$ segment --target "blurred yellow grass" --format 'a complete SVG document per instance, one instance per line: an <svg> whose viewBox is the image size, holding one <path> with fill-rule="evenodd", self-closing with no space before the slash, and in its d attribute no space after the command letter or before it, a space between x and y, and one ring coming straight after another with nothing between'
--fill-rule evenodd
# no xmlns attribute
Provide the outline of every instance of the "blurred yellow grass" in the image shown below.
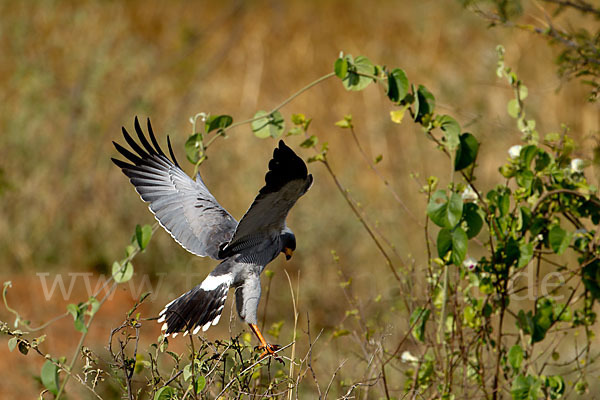
<svg viewBox="0 0 600 400"><path fill-rule="evenodd" d="M581 144L580 155L590 157L590 135L599 130L598 106L586 102L586 88L577 83L564 84L555 76L554 53L542 39L502 28L486 29L486 23L451 1L381 1L368 5L359 1L295 1L285 2L74 2L0 2L0 168L9 187L0 196L0 260L3 281L18 275L32 278L27 288L15 288L15 292L30 296L40 295L36 272L108 272L113 260L120 258L136 223L152 223L152 217L127 180L109 160L116 154L110 141L121 141L120 126L131 127L134 115L151 118L161 144L169 133L179 160L191 174L192 166L185 161L183 145L192 128L187 119L196 113L229 114L239 121L272 107L309 82L331 71L339 52L367 55L373 62L405 69L411 81L423 83L435 94L439 109L454 116L483 143L479 157L481 185L488 188L498 177L496 168L506 157L505 149L519 141L519 134L505 111L511 90L495 76L495 45L505 45L507 64L513 66L529 88L527 111L537 118L540 132L556 131L564 121ZM408 120L397 126L388 118L391 107L378 86L359 93L348 93L333 78L301 96L281 111L286 118L299 111L314 119L310 131L329 143L331 164L373 223L393 243L398 254L397 265L404 263L419 272L425 263L423 236L424 198L417 192L426 177L444 170L439 153ZM269 267L275 271L268 307L267 324L285 319L281 340L292 338L292 302L282 267L300 279L300 326L305 326L308 312L313 331L340 326L349 307L340 288L340 269L353 278L353 289L365 308L375 313L397 302L398 290L390 288L385 263L321 166L310 164L316 184L294 209L287 221L298 237L298 250L290 264L278 259ZM257 140L247 126L234 129L226 140L217 140L201 170L208 187L233 216L240 219L261 185L275 140ZM137 274L169 273L149 316L188 284L181 271L209 272L216 262L195 258L183 250L161 231L135 263ZM417 218L405 213L364 162L347 133L333 125L346 114L352 114L361 143L371 157L384 156L378 167ZM322 348L323 379L327 380L342 358L352 357L352 339L341 338ZM40 322L60 311L41 297L37 306L20 311ZM382 313L382 322L393 336L408 324ZM313 154L298 147L301 138L292 137L286 140L306 158ZM224 322L213 335L228 334ZM335 264L330 250L335 250L341 261ZM382 303L372 301L381 293ZM131 306L123 303L122 314ZM104 341L89 346L103 347Z"/></svg>

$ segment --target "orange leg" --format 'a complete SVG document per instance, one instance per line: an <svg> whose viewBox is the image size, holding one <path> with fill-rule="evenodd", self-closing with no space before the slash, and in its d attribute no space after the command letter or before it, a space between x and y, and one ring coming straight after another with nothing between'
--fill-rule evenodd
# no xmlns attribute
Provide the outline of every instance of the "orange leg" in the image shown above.
<svg viewBox="0 0 600 400"><path fill-rule="evenodd" d="M274 356L276 359L281 360L281 358L277 356L275 352L278 348L278 346L267 343L259 329L257 325L253 324L249 324L252 331L261 343L260 348L264 350L260 357L262 358L266 356Z"/></svg>

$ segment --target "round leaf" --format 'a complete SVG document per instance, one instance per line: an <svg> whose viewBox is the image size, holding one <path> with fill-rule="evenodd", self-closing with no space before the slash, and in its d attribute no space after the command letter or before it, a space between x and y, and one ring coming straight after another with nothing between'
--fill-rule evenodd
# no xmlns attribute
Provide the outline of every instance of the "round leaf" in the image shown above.
<svg viewBox="0 0 600 400"><path fill-rule="evenodd" d="M152 227L149 225L144 225L143 227L138 224L137 226L136 224L136 240L141 250L145 249L151 238L152 234Z"/></svg>
<svg viewBox="0 0 600 400"><path fill-rule="evenodd" d="M58 367L51 362L50 360L46 360L42 367L40 377L43 385L47 389L52 393L56 395L58 392L59 384L58 371Z"/></svg>
<svg viewBox="0 0 600 400"><path fill-rule="evenodd" d="M418 340L422 342L424 341L424 338L426 323L430 315L430 310L421 307L417 307L411 314L409 324L414 327L412 331L413 336Z"/></svg>
<svg viewBox="0 0 600 400"><path fill-rule="evenodd" d="M449 227L451 228L457 225L461 219L463 211L463 202L462 197L458 193L452 192L450 199L448 203L448 213L447 220L448 218Z"/></svg>
<svg viewBox="0 0 600 400"><path fill-rule="evenodd" d="M390 100L394 102L400 102L405 98L408 93L409 89L409 83L406 75L404 71L400 68L396 68L387 74L388 80L388 91L387 95Z"/></svg>
<svg viewBox="0 0 600 400"><path fill-rule="evenodd" d="M9 351L11 352L13 351L17 344L17 337L13 337L9 339L8 342Z"/></svg>
<svg viewBox="0 0 600 400"><path fill-rule="evenodd" d="M508 359L509 363L514 370L517 371L520 369L522 362L524 358L524 354L523 350L520 345L516 344L517 345L512 346L509 351L508 354Z"/></svg>
<svg viewBox="0 0 600 400"><path fill-rule="evenodd" d="M205 125L206 133L210 132L216 129L223 129L229 126L233 121L232 117L228 115L218 115L220 116L209 117Z"/></svg>
<svg viewBox="0 0 600 400"><path fill-rule="evenodd" d="M348 72L348 61L344 58L338 58L335 62L334 66L334 70L337 77L341 79L345 78Z"/></svg>
<svg viewBox="0 0 600 400"><path fill-rule="evenodd" d="M518 118L520 111L520 107L518 102L517 99L511 99L507 104L507 110L509 115L513 118Z"/></svg>
<svg viewBox="0 0 600 400"><path fill-rule="evenodd" d="M466 256L467 250L467 245L468 239L467 235L462 228L458 227L452 232L452 255L451 259L453 264L457 266L461 266Z"/></svg>
<svg viewBox="0 0 600 400"><path fill-rule="evenodd" d="M427 213L430 219L437 225L441 227L448 227L447 214L448 201L447 196L444 190L439 190L434 192L427 207Z"/></svg>
<svg viewBox="0 0 600 400"><path fill-rule="evenodd" d="M206 380L204 376L199 376L196 381L196 393L198 394L205 388L206 384Z"/></svg>
<svg viewBox="0 0 600 400"><path fill-rule="evenodd" d="M369 59L363 56L359 56L352 62L348 59L348 72L342 82L347 90L358 91L365 89L374 79L370 77L361 75L361 74L374 75L376 72L374 66Z"/></svg>
<svg viewBox="0 0 600 400"><path fill-rule="evenodd" d="M437 239L437 246L438 254L440 258L444 258L448 252L452 249L452 232L448 228L444 228L439 231Z"/></svg>
<svg viewBox="0 0 600 400"><path fill-rule="evenodd" d="M112 275L114 279L117 283L123 283L128 281L132 278L133 274L133 266L131 262L127 262L127 263L124 267L118 262L114 262L112 268Z"/></svg>
<svg viewBox="0 0 600 400"><path fill-rule="evenodd" d="M165 386L157 391L154 397L154 400L170 400L176 398L174 389L168 386Z"/></svg>
<svg viewBox="0 0 600 400"><path fill-rule="evenodd" d="M419 85L416 98L415 107L417 111L415 114L415 121L419 122L423 122L423 117L429 114L433 113L435 106L435 98L432 93L427 90L423 85Z"/></svg>
<svg viewBox="0 0 600 400"><path fill-rule="evenodd" d="M467 237L470 239L476 236L480 231L483 225L483 220L479 213L479 208L476 204L470 203L466 203L464 209L464 218L467 224Z"/></svg>
<svg viewBox="0 0 600 400"><path fill-rule="evenodd" d="M445 142L448 149L451 152L458 148L460 141L460 126L457 121L453 118L447 115L442 115L444 116L439 117L438 121L442 130L444 131Z"/></svg>
<svg viewBox="0 0 600 400"><path fill-rule="evenodd" d="M187 140L184 146L186 156L189 161L194 164L198 162L200 157L199 153L201 144L203 139L202 133L197 133L190 136Z"/></svg>
<svg viewBox="0 0 600 400"><path fill-rule="evenodd" d="M270 137L269 122L268 115L266 111L262 110L257 112L254 116L254 118L264 117L251 122L252 130L257 137L262 139Z"/></svg>
<svg viewBox="0 0 600 400"><path fill-rule="evenodd" d="M462 216L463 203L460 195L456 193L452 193L449 200L444 190L438 190L433 194L427 207L427 213L430 219L438 226L448 228L452 228L458 224Z"/></svg>
<svg viewBox="0 0 600 400"><path fill-rule="evenodd" d="M476 139L472 134L468 133L463 133L460 137L460 144L458 148L456 153L455 164L455 170L458 171L463 169L469 166L475 162L477 156L479 145Z"/></svg>
<svg viewBox="0 0 600 400"><path fill-rule="evenodd" d="M571 235L570 235L558 225L556 225L549 231L549 239L550 245L553 251L558 254L562 254L568 246L570 242Z"/></svg>

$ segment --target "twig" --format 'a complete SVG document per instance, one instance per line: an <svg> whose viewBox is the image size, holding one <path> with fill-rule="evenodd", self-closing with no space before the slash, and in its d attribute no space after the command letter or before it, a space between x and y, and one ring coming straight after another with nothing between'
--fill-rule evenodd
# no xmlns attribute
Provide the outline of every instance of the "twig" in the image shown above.
<svg viewBox="0 0 600 400"><path fill-rule="evenodd" d="M345 199L354 213L357 217L376 245L380 252L384 256L387 265L398 282L402 282L402 281L391 259L375 235L373 231L360 212L357 208L354 202L338 179L336 174L333 171L327 160L322 161L322 162L333 179L339 191Z"/></svg>
<svg viewBox="0 0 600 400"><path fill-rule="evenodd" d="M295 351L296 347L298 314L296 301L292 285L291 279L286 269L284 269L289 285L292 298L293 309L294 313L294 325L291 354L291 360L289 368L289 377L290 381L288 384L288 399L291 400L293 393L293 385L291 382L293 381L294 365ZM299 294L299 278L298 281L298 287L296 292L296 296L300 295Z"/></svg>
<svg viewBox="0 0 600 400"><path fill-rule="evenodd" d="M336 376L339 371L347 361L347 359L344 359L339 365L334 372L330 381L325 391L325 393L323 397L323 399L326 399L329 391L334 380Z"/></svg>

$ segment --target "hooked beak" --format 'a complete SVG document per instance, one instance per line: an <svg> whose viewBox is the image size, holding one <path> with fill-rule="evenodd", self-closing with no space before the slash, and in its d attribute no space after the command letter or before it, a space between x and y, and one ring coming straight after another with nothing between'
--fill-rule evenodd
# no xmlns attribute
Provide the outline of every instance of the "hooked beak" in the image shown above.
<svg viewBox="0 0 600 400"><path fill-rule="evenodd" d="M283 249L283 251L285 255L286 259L286 260L290 260L293 254L293 250L287 247Z"/></svg>

